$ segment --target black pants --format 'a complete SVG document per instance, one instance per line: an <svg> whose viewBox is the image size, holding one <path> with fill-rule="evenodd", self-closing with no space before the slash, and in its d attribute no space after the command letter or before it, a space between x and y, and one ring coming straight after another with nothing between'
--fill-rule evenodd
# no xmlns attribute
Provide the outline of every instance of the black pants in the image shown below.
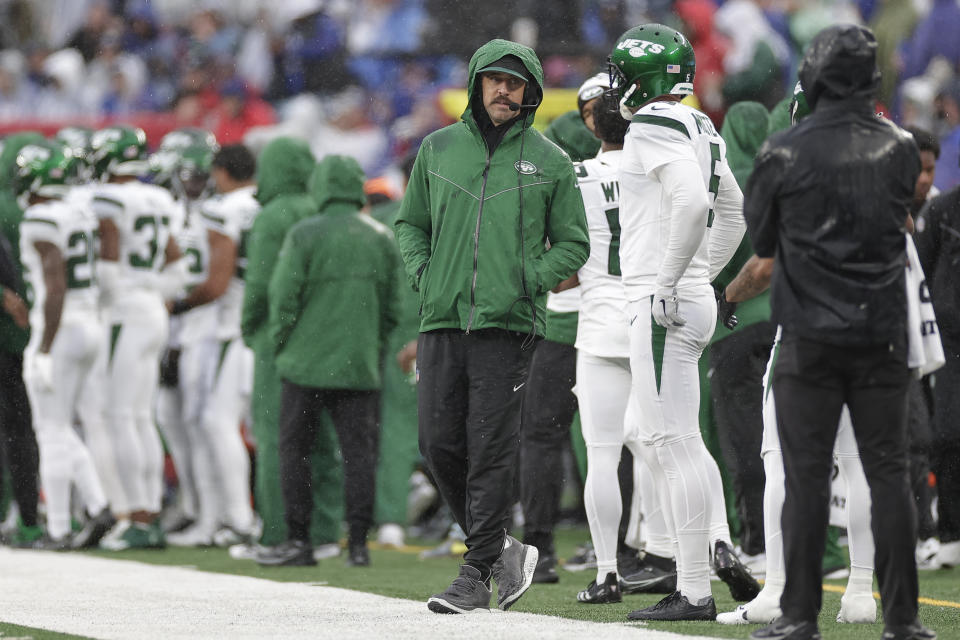
<svg viewBox="0 0 960 640"><path fill-rule="evenodd" d="M37 485L39 459L36 440L32 425L32 413L22 375L23 365L22 355L0 351L0 448L4 456L5 466L10 470L13 491L23 523L28 526L35 526L37 522L38 490Z"/></svg>
<svg viewBox="0 0 960 640"><path fill-rule="evenodd" d="M906 365L906 345L855 348L823 344L786 334L783 339L775 369L773 383L786 478L786 493L782 516L786 577L781 606L784 616L795 620L816 621L822 603L821 568L827 528L834 441L843 404L848 406L872 498L872 529L876 545L875 562L886 625L908 625L916 619L918 588L915 554L916 511L907 473L906 436L907 389L910 375Z"/></svg>
<svg viewBox="0 0 960 640"><path fill-rule="evenodd" d="M935 381L933 388L933 443L930 463L937 480L938 528L941 542L952 542L960 540L960 391L960 341L950 336L942 336L946 362L944 366L933 374Z"/></svg>
<svg viewBox="0 0 960 640"><path fill-rule="evenodd" d="M577 408L577 400L571 389L576 381L576 350L573 346L547 340L537 343L532 359L524 399L521 441L520 490L525 523L524 530L524 542L538 547L542 555L553 555L553 532L557 522L563 485L563 453L570 441L570 427Z"/></svg>
<svg viewBox="0 0 960 640"><path fill-rule="evenodd" d="M522 404L532 350L521 348L524 335L492 329L464 333L457 331L436 331L421 334L418 342L417 363L419 371L418 396L420 449L444 499L466 535L465 563L476 567L486 579L502 548L505 530L509 523L515 475L518 461Z"/></svg>
<svg viewBox="0 0 960 640"><path fill-rule="evenodd" d="M325 389L305 387L283 380L279 432L279 447L281 486L285 505L285 516L289 538L309 541L310 518L313 506L313 492L311 484L310 453L316 442L322 412L326 410L331 417L341 448L343 461L346 516L350 542L364 542L372 524L375 493L375 477L378 455L380 391Z"/></svg>
<svg viewBox="0 0 960 640"><path fill-rule="evenodd" d="M740 543L747 554L754 555L764 552L763 499L765 476L761 454L763 426L762 415L762 382L776 331L776 326L769 322L758 322L735 332L710 346L710 366L714 373L710 382L714 416L723 458L732 477L737 513L741 524Z"/></svg>
<svg viewBox="0 0 960 640"><path fill-rule="evenodd" d="M912 377L909 384L907 429L909 473L918 515L918 539L924 540L937 535L936 524L932 511L933 492L929 484L931 445L932 437L929 406L923 381Z"/></svg>

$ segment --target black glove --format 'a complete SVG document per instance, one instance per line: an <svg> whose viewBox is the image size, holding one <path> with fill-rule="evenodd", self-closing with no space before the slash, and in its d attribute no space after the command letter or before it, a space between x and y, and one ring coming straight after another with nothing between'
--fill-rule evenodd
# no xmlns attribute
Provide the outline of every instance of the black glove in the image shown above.
<svg viewBox="0 0 960 640"><path fill-rule="evenodd" d="M723 326L730 330L734 330L739 321L735 314L737 303L726 301L725 289L719 291L717 295L718 315L719 319Z"/></svg>
<svg viewBox="0 0 960 640"><path fill-rule="evenodd" d="M167 349L163 355L160 364L159 384L164 387L173 388L178 387L179 377L179 361L180 349Z"/></svg>

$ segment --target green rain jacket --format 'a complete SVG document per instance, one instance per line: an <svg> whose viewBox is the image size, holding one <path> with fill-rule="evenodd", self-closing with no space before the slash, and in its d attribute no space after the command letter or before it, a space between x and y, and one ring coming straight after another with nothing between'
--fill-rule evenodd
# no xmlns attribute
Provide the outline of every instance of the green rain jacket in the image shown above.
<svg viewBox="0 0 960 640"><path fill-rule="evenodd" d="M568 154L573 162L580 162L584 160L594 158L600 150L601 142L584 123L578 110L571 110L553 119L543 132L545 137L556 144Z"/></svg>
<svg viewBox="0 0 960 640"><path fill-rule="evenodd" d="M749 101L734 103L728 110L720 133L726 144L728 165L742 189L746 189L746 182L753 170L755 156L767 136L769 115L766 108L760 103ZM768 290L753 298L738 304L736 314L739 320L738 328L742 328L757 322L770 320L771 312ZM734 279L744 264L754 253L748 235L745 234L735 254L713 282L720 290ZM731 331L718 322L711 343L730 335Z"/></svg>
<svg viewBox="0 0 960 640"><path fill-rule="evenodd" d="M278 138L268 144L258 158L257 189L256 199L264 206L255 219L248 240L246 253L248 264L245 274L245 287L241 323L242 334L246 343L255 350L269 347L267 332L268 313L268 289L280 249L289 228L301 220L317 213L317 205L308 192L308 182L317 163L305 142L287 138Z"/></svg>
<svg viewBox="0 0 960 640"><path fill-rule="evenodd" d="M498 328L544 335L546 292L577 271L589 254L589 242L583 205L571 162L567 155L531 126L535 107L521 109L519 117L490 155L472 111L483 106L476 71L510 53L520 59L533 79L527 94L535 94L537 103L542 95L543 72L535 53L528 47L498 39L481 46L469 63L468 105L459 122L429 134L420 148L395 227L408 276L420 294L421 332L442 329L472 330Z"/></svg>
<svg viewBox="0 0 960 640"><path fill-rule="evenodd" d="M35 132L22 132L10 136L4 139L0 153L0 232L9 242L17 270L21 269L19 242L19 225L23 216L23 212L17 203L12 182L17 154L22 147L33 142L45 140L41 133ZM0 350L13 354L21 354L29 341L30 330L18 327L7 313L0 311ZM22 285L17 294L26 299Z"/></svg>
<svg viewBox="0 0 960 640"><path fill-rule="evenodd" d="M294 224L287 233L270 284L270 337L277 350L277 370L282 378L298 385L317 388L371 390L381 388L381 359L388 336L397 323L399 299L396 285L401 267L399 254L391 230L360 211L365 202L363 171L354 159L335 155L324 158L317 167L311 180L311 189L320 213Z"/></svg>

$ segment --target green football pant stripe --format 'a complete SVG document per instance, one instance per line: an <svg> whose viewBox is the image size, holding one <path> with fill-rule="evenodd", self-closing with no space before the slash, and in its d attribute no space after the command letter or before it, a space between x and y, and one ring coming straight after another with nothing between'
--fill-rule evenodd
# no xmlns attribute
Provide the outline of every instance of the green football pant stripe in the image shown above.
<svg viewBox="0 0 960 640"><path fill-rule="evenodd" d="M651 315L651 326L652 348L653 361L655 372L656 384L658 395L660 391L663 361L666 335L666 329L658 324ZM651 305L653 298L651 295Z"/></svg>
<svg viewBox="0 0 960 640"><path fill-rule="evenodd" d="M111 326L111 331L109 351L108 364L112 366L112 361L114 356L116 347L122 327L122 324L115 324Z"/></svg>

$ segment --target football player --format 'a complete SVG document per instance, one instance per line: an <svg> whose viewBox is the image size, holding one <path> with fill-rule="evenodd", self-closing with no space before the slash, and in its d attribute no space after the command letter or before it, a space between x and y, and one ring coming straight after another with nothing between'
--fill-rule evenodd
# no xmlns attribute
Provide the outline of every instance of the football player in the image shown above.
<svg viewBox="0 0 960 640"><path fill-rule="evenodd" d="M731 257L743 236L742 195L725 160L725 144L706 115L681 103L683 96L692 94L695 65L693 47L682 34L662 24L645 24L628 30L618 40L609 58L612 91L619 101L621 115L632 122L625 140L619 177L621 192L621 226L620 263L628 307L633 418L627 426L628 434L651 446L641 448L665 504L664 515L678 537L677 590L655 606L629 613L636 620L713 620L717 614L710 586L710 527L715 509L725 512L719 469L702 441L698 425L699 400L699 359L716 326L716 303L710 282ZM759 585L735 557L729 539L718 541L713 550L718 575L727 582L735 599L749 600L759 592Z"/></svg>
<svg viewBox="0 0 960 640"><path fill-rule="evenodd" d="M70 493L72 484L76 486L88 512L95 516L96 530L85 532L83 545L94 544L106 531L111 521L106 497L89 451L73 428L73 420L82 385L90 371L101 348L103 337L98 315L98 289L95 274L95 237L97 222L91 210L65 198L70 191L69 182L76 178L78 163L69 150L54 142L38 142L23 147L17 155L15 185L21 204L25 209L20 238L21 256L30 309L31 339L26 349L24 377L31 400L40 455L40 474L46 500L48 548L63 549L70 547Z"/></svg>
<svg viewBox="0 0 960 640"><path fill-rule="evenodd" d="M201 307L171 318L168 342L163 356L157 403L157 420L176 467L179 492L179 506L171 519L165 519L165 529L169 534L168 543L180 546L209 545L215 524L216 498L214 473L209 461L212 454L204 445L199 426L203 406L202 375L206 352L202 345L216 332L216 314L211 307ZM187 290L205 281L208 272L209 250L206 233L199 214L201 205L212 193L210 174L213 155L219 148L214 139L200 130L176 130L164 136L158 151L150 157L151 176L156 184L166 189L176 201L178 215L172 224L173 233L187 263ZM175 296L183 295L183 291L176 291Z"/></svg>
<svg viewBox="0 0 960 640"><path fill-rule="evenodd" d="M232 145L217 151L211 160L213 181L218 195L202 203L197 224L202 225L209 248L209 260L206 278L170 305L174 318L206 308L214 313L216 330L204 338L197 347L202 353L198 381L201 399L197 425L200 449L208 456L201 462L213 472L214 480L210 494L213 499L208 505L205 492L200 492L200 517L196 526L171 539L171 543L196 545L214 542L221 546L253 542L255 535L255 520L250 501L249 462L239 428L241 420L247 413L252 377L253 355L240 338L240 310L243 297L246 237L260 208L255 198L255 160L249 150L241 145ZM195 471L199 471L195 456Z"/></svg>
<svg viewBox="0 0 960 640"><path fill-rule="evenodd" d="M173 198L162 188L139 181L147 173L146 136L140 128L113 126L97 131L92 138L94 169L106 183L98 187L92 201L99 223L101 241L100 284L109 330L105 418L114 441L116 467L125 491L111 499L120 520L100 543L106 549L153 548L164 546L164 537L157 521L162 495L163 451L153 420L152 413L157 386L160 357L168 333L168 318L164 303L164 293L179 290L186 278L187 261L182 260L179 248L171 233L171 223L178 215Z"/></svg>

